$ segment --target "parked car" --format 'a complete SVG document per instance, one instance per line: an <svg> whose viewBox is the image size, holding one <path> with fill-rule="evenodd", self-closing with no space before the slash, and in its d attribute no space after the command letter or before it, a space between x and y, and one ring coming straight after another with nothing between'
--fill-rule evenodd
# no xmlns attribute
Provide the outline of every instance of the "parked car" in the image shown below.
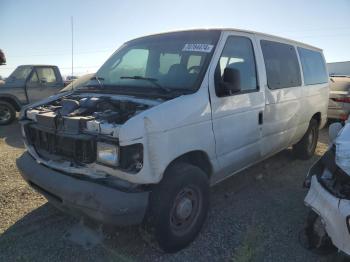
<svg viewBox="0 0 350 262"><path fill-rule="evenodd" d="M27 150L17 161L17 165L24 179L56 206L79 216L87 216L101 223L117 225L143 224L145 230L154 236L160 247L167 252L174 252L188 245L198 234L208 213L210 192L209 187L270 156L290 146L299 158L308 159L314 154L319 130L326 123L329 91L328 76L322 50L305 44L264 34L240 30L215 29L182 31L152 35L129 41L108 59L88 84L72 93L63 93L34 104L21 113L21 122Z"/></svg>
<svg viewBox="0 0 350 262"><path fill-rule="evenodd" d="M305 201L306 206L310 208L310 212L308 216L305 231L307 238L309 248L319 251L326 252L337 249L350 256L350 153L350 122L348 120L344 127L339 123L333 123L330 127L330 138L331 142L328 150L313 166L310 170L305 181L305 185L309 188Z"/></svg>
<svg viewBox="0 0 350 262"><path fill-rule="evenodd" d="M16 111L19 112L23 106L43 99L59 92L64 86L60 72L57 66L47 65L23 65L16 68L14 72L7 78L5 83L0 86L0 125L6 125L12 122L16 116Z"/></svg>
<svg viewBox="0 0 350 262"><path fill-rule="evenodd" d="M61 90L60 92L63 92L72 91L78 88L80 88L87 84L91 79L92 78L93 78L95 74L93 73L89 74L84 75L73 81L68 85Z"/></svg>
<svg viewBox="0 0 350 262"><path fill-rule="evenodd" d="M348 117L350 112L350 76L339 76L333 75L335 76L331 76L330 87L329 103L328 112L328 118L333 119L345 121Z"/></svg>

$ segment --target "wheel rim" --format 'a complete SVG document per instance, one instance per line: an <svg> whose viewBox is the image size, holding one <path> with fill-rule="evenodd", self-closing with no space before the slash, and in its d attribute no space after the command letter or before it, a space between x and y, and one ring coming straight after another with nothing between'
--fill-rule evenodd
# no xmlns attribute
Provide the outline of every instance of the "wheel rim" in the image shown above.
<svg viewBox="0 0 350 262"><path fill-rule="evenodd" d="M0 106L0 122L6 122L11 118L11 114L9 109L8 108L4 106Z"/></svg>
<svg viewBox="0 0 350 262"><path fill-rule="evenodd" d="M177 195L174 202L171 212L170 217L170 223L172 231L176 235L183 235L190 231L195 224L199 216L202 205L202 197L199 190L195 187L186 187L181 190Z"/></svg>

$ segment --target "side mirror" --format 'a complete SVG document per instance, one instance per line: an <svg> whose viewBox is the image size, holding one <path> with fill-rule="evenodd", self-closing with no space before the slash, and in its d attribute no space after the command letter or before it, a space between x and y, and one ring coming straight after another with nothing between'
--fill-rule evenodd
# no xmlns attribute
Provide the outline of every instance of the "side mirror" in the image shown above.
<svg viewBox="0 0 350 262"><path fill-rule="evenodd" d="M227 67L224 70L223 79L221 83L222 88L227 92L231 94L234 93L239 92L241 91L240 71L236 69Z"/></svg>

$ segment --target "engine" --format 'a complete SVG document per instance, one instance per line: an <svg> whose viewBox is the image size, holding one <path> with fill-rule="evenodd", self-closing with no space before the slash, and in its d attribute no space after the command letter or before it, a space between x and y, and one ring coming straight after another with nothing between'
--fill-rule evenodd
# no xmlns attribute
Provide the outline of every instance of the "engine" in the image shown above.
<svg viewBox="0 0 350 262"><path fill-rule="evenodd" d="M75 95L63 97L47 104L36 107L27 110L27 118L35 121L37 125L51 130L60 131L69 134L77 134L82 131L90 133L97 133L114 136L118 126L124 123L133 116L149 108L150 105L140 103L128 100L117 100L107 96L87 96L83 97Z"/></svg>

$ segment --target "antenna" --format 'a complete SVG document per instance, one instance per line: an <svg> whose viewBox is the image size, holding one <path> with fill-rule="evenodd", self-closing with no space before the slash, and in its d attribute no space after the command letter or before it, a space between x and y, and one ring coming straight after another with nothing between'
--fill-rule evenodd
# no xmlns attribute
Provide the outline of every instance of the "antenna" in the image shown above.
<svg viewBox="0 0 350 262"><path fill-rule="evenodd" d="M72 40L71 45L71 52L72 50L71 57L71 78L73 78L73 16L71 16L71 42ZM73 87L73 82L72 84L72 89Z"/></svg>

